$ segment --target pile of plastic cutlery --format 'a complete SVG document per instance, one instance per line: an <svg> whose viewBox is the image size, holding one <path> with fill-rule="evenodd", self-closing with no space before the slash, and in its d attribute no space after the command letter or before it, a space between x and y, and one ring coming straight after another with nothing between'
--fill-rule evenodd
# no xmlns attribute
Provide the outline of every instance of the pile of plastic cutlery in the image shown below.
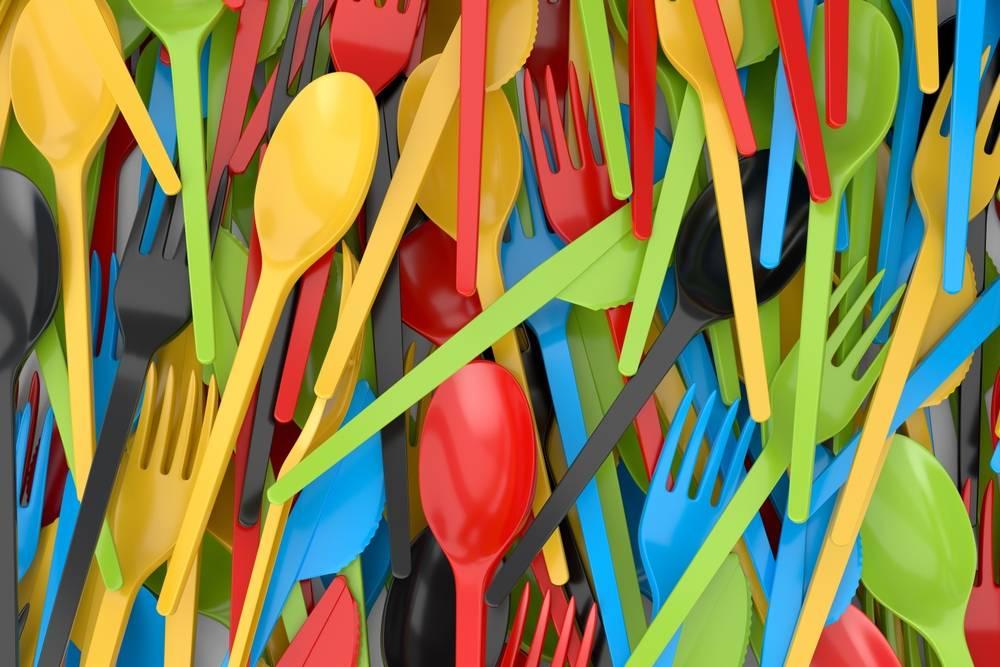
<svg viewBox="0 0 1000 667"><path fill-rule="evenodd" d="M13 666L552 667L987 667L1000 661L1000 589L994 543L1000 451L1000 3L987 0L127 0L0 0L0 384L9 395L0 418L0 664Z"/></svg>

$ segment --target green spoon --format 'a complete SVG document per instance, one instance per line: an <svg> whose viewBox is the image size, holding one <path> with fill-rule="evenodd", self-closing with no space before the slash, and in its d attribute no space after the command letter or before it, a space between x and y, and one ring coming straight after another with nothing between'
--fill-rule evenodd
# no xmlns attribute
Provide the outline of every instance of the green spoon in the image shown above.
<svg viewBox="0 0 1000 667"><path fill-rule="evenodd" d="M735 554L730 554L692 610L681 631L674 663L678 665L711 665L715 667L733 667L743 665L749 641L752 609L748 582Z"/></svg>
<svg viewBox="0 0 1000 667"><path fill-rule="evenodd" d="M210 364L215 357L210 245L208 224L205 146L201 109L200 54L207 35L222 14L223 6L221 0L129 0L133 8L166 47L171 59L180 167L183 185L181 194L184 212L186 244L191 288L191 298L197 357L202 364Z"/></svg>
<svg viewBox="0 0 1000 667"><path fill-rule="evenodd" d="M129 57L142 42L148 33L148 29L144 22L138 17L127 0L108 0L108 4L114 15L119 30L123 56Z"/></svg>
<svg viewBox="0 0 1000 667"><path fill-rule="evenodd" d="M963 503L949 475L931 453L918 443L903 436L895 435L861 530L864 553L862 579L869 592L885 606L920 632L931 645L943 665L954 667L973 664L964 636L964 617L977 566L975 538Z"/></svg>
<svg viewBox="0 0 1000 667"><path fill-rule="evenodd" d="M825 203L811 203L802 305L799 350L798 387L795 399L788 516L799 524L808 518L813 467L816 428L823 368L823 351L826 335L825 319L830 297L838 219L843 193L852 179L882 142L893 120L899 79L899 62L895 37L887 20L875 7L863 2L853 2L850 6L851 47L849 53L850 103L846 125L836 129L822 125L823 137L831 179L832 195ZM818 105L825 104L824 30L825 6L817 7L810 57Z"/></svg>

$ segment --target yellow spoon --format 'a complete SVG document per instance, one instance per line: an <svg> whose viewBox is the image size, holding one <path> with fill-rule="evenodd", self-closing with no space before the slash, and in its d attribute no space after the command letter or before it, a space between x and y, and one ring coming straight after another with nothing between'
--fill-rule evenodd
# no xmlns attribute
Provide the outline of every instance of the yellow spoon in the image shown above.
<svg viewBox="0 0 1000 667"><path fill-rule="evenodd" d="M179 177L122 58L120 40L116 23L101 21L101 13L106 9L104 0L62 0L76 24L76 29L89 53L99 66L105 82L162 189L168 195L177 193L181 186Z"/></svg>
<svg viewBox="0 0 1000 667"><path fill-rule="evenodd" d="M370 88L356 75L340 72L317 78L296 96L275 131L260 168L254 210L262 257L260 280L246 322L207 449L196 473L196 482L168 568L157 607L162 615L173 613L192 564L196 556L253 389L258 378L281 309L296 280L347 232L359 211L372 177L380 129L376 104Z"/></svg>
<svg viewBox="0 0 1000 667"><path fill-rule="evenodd" d="M491 306L505 291L499 256L500 244L521 185L522 161L517 125L504 91L487 92L484 102L482 174L480 192L480 230L478 251L476 288L483 308ZM458 133L457 110L453 109L443 130L417 196L417 203L432 221L454 239L457 230ZM398 114L398 131L401 150L405 150L419 106L440 59L435 55L421 63L410 75L401 95ZM513 374L528 396L528 383L516 334L511 330L493 345L494 359ZM539 464L532 510L537 512L552 492L542 452L541 440L536 440ZM545 558L548 565L560 562L559 569L566 567L558 538L552 538L546 546ZM562 585L566 579L553 577L553 584Z"/></svg>
<svg viewBox="0 0 1000 667"><path fill-rule="evenodd" d="M718 211L735 317L735 323L751 415L756 422L764 422L770 417L770 402L754 281L740 171L734 137L692 0L659 0L656 4L657 20L661 45L669 60L689 83L700 99L704 121L708 151L717 195ZM743 24L739 0L724 0L720 5L733 54L739 54L743 41Z"/></svg>
<svg viewBox="0 0 1000 667"><path fill-rule="evenodd" d="M278 551L281 536L292 506L291 502L270 505L261 528L261 535L230 655L228 664L236 666L247 664L254 634ZM317 396L303 429L282 465L281 472L289 470L300 462L321 439L318 434L321 423L332 416L335 421L334 429L338 426L346 414L360 370L360 356L363 340L360 336L352 347L351 362L341 384L336 390L332 408L328 411L329 400ZM347 295L350 291L357 264L356 260L345 244L344 253L341 299L339 315L343 315ZM330 358L329 349L323 361L324 367Z"/></svg>
<svg viewBox="0 0 1000 667"><path fill-rule="evenodd" d="M952 77L950 73L944 83L917 152L913 169L913 187L925 224L924 238L897 321L882 373L871 400L850 474L842 492L810 584L788 655L788 664L807 664L817 643L852 545L859 531L889 449L889 426L907 376L916 359L923 334L930 320L936 293L941 289L944 223L947 200L947 179L943 177L950 141L940 133L951 97ZM999 83L994 86L976 134L976 152L974 161L969 220L990 202L1000 174L1000 151L990 154L985 151L992 119L1000 103Z"/></svg>
<svg viewBox="0 0 1000 667"><path fill-rule="evenodd" d="M81 495L88 475L95 446L92 369L92 352L89 295L89 245L84 188L93 158L109 130L115 114L115 104L104 84L96 63L87 54L71 15L65 6L70 0L33 0L24 9L15 29L10 54L10 89L14 112L25 135L51 165L57 194L58 230L71 416L71 433L74 446L74 475ZM109 9L104 5L106 22L114 21Z"/></svg>

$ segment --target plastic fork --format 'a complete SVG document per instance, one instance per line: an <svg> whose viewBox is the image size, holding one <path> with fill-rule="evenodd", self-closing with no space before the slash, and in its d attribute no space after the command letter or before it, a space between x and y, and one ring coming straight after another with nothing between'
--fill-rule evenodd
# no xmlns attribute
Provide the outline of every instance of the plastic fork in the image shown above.
<svg viewBox="0 0 1000 667"><path fill-rule="evenodd" d="M1000 586L996 582L993 575L995 566L993 535L995 515L994 506L994 483L991 479L986 486L980 511L978 573L969 600L965 618L965 635L974 664L988 664L1000 649Z"/></svg>
<svg viewBox="0 0 1000 667"><path fill-rule="evenodd" d="M613 195L607 164L597 163L592 147L575 67L570 63L569 72L570 111L581 162L579 167L574 167L565 134L561 130L565 125L557 107L557 97L552 70L546 70L545 95L550 127L554 128L551 139L555 155L555 167L551 167L541 129L540 114L531 77L528 73L524 81L525 105L535 169L544 208L551 226L565 242L571 242L623 205ZM662 432L654 401L650 398L633 421L642 451L656 451L662 442ZM607 310L608 320L617 353L621 354L631 309L629 305Z"/></svg>
<svg viewBox="0 0 1000 667"><path fill-rule="evenodd" d="M38 547L41 525L44 492L54 425L54 416L51 408L47 411L36 446L35 439L38 410L38 377L36 372L32 377L31 392L32 397L17 416L15 449L16 483L20 501L16 504L17 526L17 546L18 582L22 579L33 561Z"/></svg>
<svg viewBox="0 0 1000 667"><path fill-rule="evenodd" d="M697 549L730 499L742 477L744 459L756 424L748 419L743 424L735 447L725 455L739 405L735 402L726 413L721 426L712 437L709 457L697 484L693 483L695 466L716 400L716 393L712 393L699 415L693 430L685 445L678 474L669 490L667 484L688 412L694 399L694 388L689 387L672 420L646 499L639 525L638 542L644 568L651 587L653 610L658 611ZM659 660L660 665L671 665L680 634L676 634ZM718 498L713 502L717 477L725 458L726 463Z"/></svg>
<svg viewBox="0 0 1000 667"><path fill-rule="evenodd" d="M539 613L527 656L521 654L521 644L528 611L530 588L529 584L525 583L504 651L497 667L538 667L541 661L541 654L548 623L551 601L550 592L545 593ZM563 667L567 661L572 633L575 609L575 598L571 597L561 623L557 628L558 642L550 665ZM584 667L588 664L596 636L597 612L597 604L593 604L589 611L579 649L571 664L575 667Z"/></svg>

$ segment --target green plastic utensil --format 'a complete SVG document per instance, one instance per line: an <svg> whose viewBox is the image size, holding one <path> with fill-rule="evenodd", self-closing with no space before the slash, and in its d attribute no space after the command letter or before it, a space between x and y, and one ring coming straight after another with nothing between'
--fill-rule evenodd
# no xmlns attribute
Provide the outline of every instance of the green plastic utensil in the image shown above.
<svg viewBox="0 0 1000 667"><path fill-rule="evenodd" d="M881 603L920 632L933 648L942 665L957 667L974 665L965 640L964 616L977 569L976 543L964 505L949 475L933 455L917 442L900 435L895 435L861 530L864 552L862 579L869 592Z"/></svg>
<svg viewBox="0 0 1000 667"><path fill-rule="evenodd" d="M737 67L742 68L763 61L778 48L778 39L770 0L741 0L741 11L744 27L744 41L737 62Z"/></svg>
<svg viewBox="0 0 1000 667"><path fill-rule="evenodd" d="M577 8L588 58L599 127L613 194L618 200L625 200L631 193L632 187L629 160L625 142L624 129L619 104L616 78L606 17L602 3L591 0L576 0Z"/></svg>
<svg viewBox="0 0 1000 667"><path fill-rule="evenodd" d="M792 456L789 474L790 486L788 515L794 522L801 523L808 518L821 384L823 379L823 352L826 331L824 324L830 297L830 285L833 272L838 217L844 192L851 180L882 142L893 120L899 79L899 61L895 38L889 24L879 10L864 2L852 2L850 8L851 45L849 55L849 105L847 122L836 130L823 123L823 139L831 178L832 196L825 202L811 204L802 305L799 350L800 358L792 435ZM810 57L818 105L825 105L824 29L825 7L818 7L816 15Z"/></svg>
<svg viewBox="0 0 1000 667"><path fill-rule="evenodd" d="M133 8L165 46L170 56L178 137L178 149L182 183L182 199L191 290L191 298L197 357L202 364L211 364L215 355L214 325L211 280L211 254L208 221L205 146L201 108L200 54L207 35L221 15L224 6L220 0L128 0Z"/></svg>
<svg viewBox="0 0 1000 667"><path fill-rule="evenodd" d="M143 41L149 32L145 23L136 14L127 0L106 0L113 13L118 26L122 47L122 53L124 57L128 58Z"/></svg>
<svg viewBox="0 0 1000 667"><path fill-rule="evenodd" d="M369 406L301 462L278 479L268 492L270 502L284 502L352 451L374 433L414 404L501 337L568 287L584 273L587 280L614 282L618 280L617 274L602 264L593 272L590 267L606 253L631 235L630 209L626 206L610 216L553 256L508 290L499 299L380 396Z"/></svg>
<svg viewBox="0 0 1000 667"><path fill-rule="evenodd" d="M735 667L743 665L750 638L750 629L752 613L751 598L748 582L735 554L730 554L692 610L682 629L674 662L677 665L710 665L714 667Z"/></svg>

